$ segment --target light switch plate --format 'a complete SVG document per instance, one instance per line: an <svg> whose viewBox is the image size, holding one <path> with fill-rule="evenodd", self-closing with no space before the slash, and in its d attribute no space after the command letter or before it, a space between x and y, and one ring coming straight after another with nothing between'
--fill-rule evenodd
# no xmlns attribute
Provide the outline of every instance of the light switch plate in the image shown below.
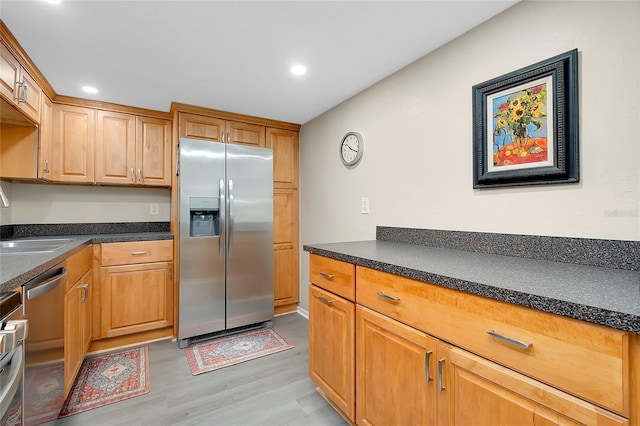
<svg viewBox="0 0 640 426"><path fill-rule="evenodd" d="M370 210L369 205L369 198L367 197L363 197L361 200L361 213L364 214L369 214Z"/></svg>

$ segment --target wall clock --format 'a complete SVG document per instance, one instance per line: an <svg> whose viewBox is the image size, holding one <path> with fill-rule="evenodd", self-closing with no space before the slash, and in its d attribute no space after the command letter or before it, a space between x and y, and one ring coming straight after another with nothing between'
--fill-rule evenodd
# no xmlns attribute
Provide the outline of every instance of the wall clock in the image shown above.
<svg viewBox="0 0 640 426"><path fill-rule="evenodd" d="M343 163L347 167L353 167L358 164L362 157L364 149L364 142L362 136L356 132L348 132L342 139L339 146L340 157Z"/></svg>

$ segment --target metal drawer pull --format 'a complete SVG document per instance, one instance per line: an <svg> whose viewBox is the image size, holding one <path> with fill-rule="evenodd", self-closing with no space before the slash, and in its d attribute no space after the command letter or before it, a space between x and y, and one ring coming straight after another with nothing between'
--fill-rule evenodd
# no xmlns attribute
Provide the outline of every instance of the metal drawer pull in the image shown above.
<svg viewBox="0 0 640 426"><path fill-rule="evenodd" d="M438 360L437 367L438 388L439 392L441 392L446 389L445 388L443 381L443 365L445 361L445 358L443 358Z"/></svg>
<svg viewBox="0 0 640 426"><path fill-rule="evenodd" d="M323 277L327 278L327 279L331 280L336 276L325 272L322 272L322 271L318 273Z"/></svg>
<svg viewBox="0 0 640 426"><path fill-rule="evenodd" d="M380 291L376 293L378 294L377 295L381 297L396 303L400 301L400 298L388 295L381 291Z"/></svg>
<svg viewBox="0 0 640 426"><path fill-rule="evenodd" d="M529 349L532 347L533 343L529 343L507 337L495 332L494 330L488 330L487 333L488 334L498 339L516 346L523 349Z"/></svg>
<svg viewBox="0 0 640 426"><path fill-rule="evenodd" d="M130 255L144 255L148 253L145 251L135 251L130 253L132 254Z"/></svg>
<svg viewBox="0 0 640 426"><path fill-rule="evenodd" d="M82 284L78 287L83 290L83 297L80 303L84 303L87 301L88 297L88 288L89 284Z"/></svg>
<svg viewBox="0 0 640 426"><path fill-rule="evenodd" d="M333 302L332 300L326 299L323 295L319 295L318 297L319 299L327 304L332 304Z"/></svg>
<svg viewBox="0 0 640 426"><path fill-rule="evenodd" d="M433 351L427 351L425 354L425 364L426 378L427 382L431 381L433 380L430 374L430 356L432 355Z"/></svg>

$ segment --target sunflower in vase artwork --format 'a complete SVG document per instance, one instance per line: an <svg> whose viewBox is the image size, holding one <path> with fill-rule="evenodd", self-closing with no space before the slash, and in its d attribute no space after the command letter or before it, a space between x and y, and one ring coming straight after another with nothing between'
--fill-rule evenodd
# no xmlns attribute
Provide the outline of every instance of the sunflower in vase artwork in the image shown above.
<svg viewBox="0 0 640 426"><path fill-rule="evenodd" d="M546 82L493 99L494 112L493 117L493 166L505 166L546 161L548 157L547 146L547 110L546 105L547 93Z"/></svg>

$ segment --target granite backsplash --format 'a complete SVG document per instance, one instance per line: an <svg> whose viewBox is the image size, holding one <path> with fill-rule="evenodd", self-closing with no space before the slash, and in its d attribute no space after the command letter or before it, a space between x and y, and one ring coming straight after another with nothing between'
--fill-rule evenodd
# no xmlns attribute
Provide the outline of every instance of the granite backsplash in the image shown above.
<svg viewBox="0 0 640 426"><path fill-rule="evenodd" d="M468 251L480 253L503 255L534 259L640 271L640 241L612 240L508 234L425 229L376 226L376 240Z"/></svg>
<svg viewBox="0 0 640 426"><path fill-rule="evenodd" d="M64 224L17 224L0 226L0 239L18 238L42 236L77 235L110 234L133 233L156 232L170 232L170 222L127 222L125 223L86 223Z"/></svg>

